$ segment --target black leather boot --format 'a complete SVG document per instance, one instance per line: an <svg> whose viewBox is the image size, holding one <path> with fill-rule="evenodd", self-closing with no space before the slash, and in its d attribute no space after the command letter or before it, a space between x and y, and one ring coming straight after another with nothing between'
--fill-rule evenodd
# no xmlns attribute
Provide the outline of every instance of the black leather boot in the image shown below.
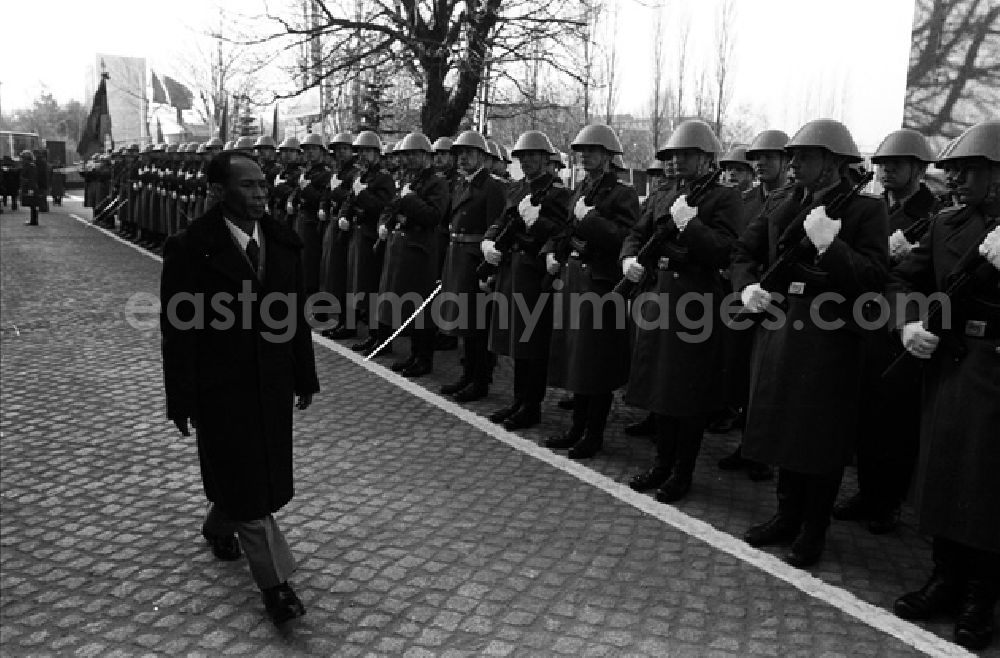
<svg viewBox="0 0 1000 658"><path fill-rule="evenodd" d="M492 412L488 417L489 421L499 424L501 424L520 410L522 403L520 400L515 400L511 405Z"/></svg>
<svg viewBox="0 0 1000 658"><path fill-rule="evenodd" d="M685 418L676 420L678 425L676 457L670 478L665 481L656 494L656 499L661 502L670 503L680 501L689 493L693 480L693 474L700 449L705 425L704 420L695 418Z"/></svg>
<svg viewBox="0 0 1000 658"><path fill-rule="evenodd" d="M932 556L934 568L930 577L921 589L905 594L897 599L894 604L894 613L903 619L919 621L927 620L943 614L950 614L956 611L962 596L963 562L959 547L954 542L935 536L932 545Z"/></svg>
<svg viewBox="0 0 1000 658"><path fill-rule="evenodd" d="M970 578L965 585L958 616L954 630L955 642L968 649L978 650L986 648L991 642L995 631L994 618L994 611L997 601L997 585L977 578Z"/></svg>
<svg viewBox="0 0 1000 658"><path fill-rule="evenodd" d="M752 546L759 547L789 543L793 542L799 534L802 524L804 497L802 475L785 469L780 469L776 489L778 512L766 522L750 527L744 535L744 540Z"/></svg>
<svg viewBox="0 0 1000 658"><path fill-rule="evenodd" d="M539 403L527 403L504 421L503 425L508 431L512 431L529 428L533 427L541 422L541 408Z"/></svg>
<svg viewBox="0 0 1000 658"><path fill-rule="evenodd" d="M545 446L553 450L570 449L583 438L587 425L588 411L590 396L575 394L572 399L572 424L570 429L560 435L553 436L545 441Z"/></svg>

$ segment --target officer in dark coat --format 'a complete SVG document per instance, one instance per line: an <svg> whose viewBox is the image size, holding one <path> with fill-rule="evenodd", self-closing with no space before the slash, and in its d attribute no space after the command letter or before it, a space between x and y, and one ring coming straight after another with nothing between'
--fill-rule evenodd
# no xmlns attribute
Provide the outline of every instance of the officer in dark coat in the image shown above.
<svg viewBox="0 0 1000 658"><path fill-rule="evenodd" d="M265 185L261 169L244 154L224 153L212 160L207 178L222 201L180 233L167 239L160 290L163 309L161 317L162 347L168 416L186 437L189 422L195 426L204 489L211 504L202 531L219 559L238 559L241 545L271 618L278 624L305 612L302 605L286 581L296 566L288 546L272 515L292 499L292 409L309 407L313 394L319 390L309 327L304 316L301 243L294 233L265 215Z"/></svg>
<svg viewBox="0 0 1000 658"><path fill-rule="evenodd" d="M433 151L429 140L421 133L410 133L397 144L393 152L400 164L402 186L394 201L387 206L380 221L379 238L385 245L386 254L380 285L378 312L379 325L390 332L402 326L434 291L438 280L437 230L445 215L449 203L447 182L434 171L432 164ZM411 339L411 355L393 363L395 370L408 377L419 377L429 374L433 368L434 340L435 329L426 310L414 318L408 328Z"/></svg>
<svg viewBox="0 0 1000 658"><path fill-rule="evenodd" d="M460 337L463 345L462 373L458 380L441 387L441 392L463 402L479 400L487 395L493 369L493 359L488 348L488 318L480 317L479 310L487 307L479 301L486 296L480 289L477 271L483 259L480 245L488 228L498 220L505 206L504 185L492 176L487 169L489 151L485 137L469 129L458 136L452 146L461 176L455 183L450 201L449 240L442 273L442 293L440 309L441 329L446 334Z"/></svg>
<svg viewBox="0 0 1000 658"><path fill-rule="evenodd" d="M810 566L821 558L832 509L845 465L851 460L856 436L863 357L863 332L859 329L860 298L883 289L888 267L886 210L880 199L850 194L853 184L847 177L848 164L861 159L850 133L842 123L823 118L805 124L787 145L798 188L768 213L754 218L736 245L732 271L733 285L750 313L766 310L773 299L787 306L771 307L767 320L756 328L749 408L743 446L746 457L780 467L777 486L778 512L769 522L748 529L745 540L755 546L793 542L786 559L792 566ZM785 250L805 240L805 249L777 279L761 287L761 275ZM834 218L827 213L827 204L837 204Z"/></svg>
<svg viewBox="0 0 1000 658"><path fill-rule="evenodd" d="M275 219L293 228L295 216L294 199L294 192L297 187L299 178L301 174L301 151L299 141L293 137L289 137L282 141L278 148L280 167L275 177L271 200L272 212Z"/></svg>
<svg viewBox="0 0 1000 658"><path fill-rule="evenodd" d="M638 323L625 402L656 414L656 460L648 470L632 478L629 485L636 490L658 488L657 500L670 503L683 499L691 488L694 468L709 417L719 409L722 385L724 339L720 310L728 291L720 270L728 266L742 211L742 201L736 189L711 182L715 160L722 148L711 128L701 120L688 120L679 125L657 157L673 159L680 185L655 194L624 242L621 253L623 274L632 282L649 281L632 307ZM667 230L667 236L645 263L636 258L655 232ZM685 304L685 297L696 301ZM697 186L697 199L692 195Z"/></svg>
<svg viewBox="0 0 1000 658"><path fill-rule="evenodd" d="M495 290L502 304L494 307L490 322L489 348L492 353L511 357L514 362L514 403L491 414L488 418L510 430L529 428L541 421L541 403L545 396L552 323L551 296L541 286L546 279L545 256L539 252L547 241L566 227L571 193L564 187L560 179L548 171L548 163L554 148L546 135L538 131L527 131L520 136L511 153L519 161L524 178L511 184L504 211L486 232L481 248L489 268L494 272Z"/></svg>
<svg viewBox="0 0 1000 658"><path fill-rule="evenodd" d="M924 588L901 597L895 604L895 613L906 619L923 620L945 614L956 614L955 639L961 646L977 650L989 646L994 634L995 607L1000 593L1000 440L1000 206L1000 120L980 123L964 132L945 149L937 165L951 170L950 178L962 206L940 212L917 247L891 271L891 293L931 295L945 291L955 280L961 265L970 273L969 282L950 297L950 314L929 322L914 300L905 305L901 341L907 351L924 362L920 452L915 490L920 531L933 537L934 570Z"/></svg>
<svg viewBox="0 0 1000 658"><path fill-rule="evenodd" d="M38 226L38 200L37 173L33 153L29 150L23 150L20 155L21 162L20 175L20 200L22 205L29 208L30 216L25 225Z"/></svg>
<svg viewBox="0 0 1000 658"><path fill-rule="evenodd" d="M354 178L349 195L341 206L337 222L339 230L349 232L348 269L347 294L356 308L346 310L349 314L354 313L362 320L368 323L369 334L367 340L357 345L359 351L366 351L378 346L381 334L374 305L384 261L384 249L375 249L378 238L378 223L383 211L396 194L395 181L381 163L382 145L379 136L371 131L361 131L352 144L359 173ZM330 334L333 339L354 335L349 325L343 332Z"/></svg>
<svg viewBox="0 0 1000 658"><path fill-rule="evenodd" d="M601 449L613 391L627 382L631 347L626 322L625 302L621 295L609 294L620 278L619 254L622 242L639 217L640 205L635 189L621 182L610 168L613 155L623 152L617 136L609 126L597 124L583 127L570 146L580 153L586 176L570 199L569 226L543 247L548 273L557 277L558 294L554 298L554 321L549 368L549 383L574 393L572 424L569 430L545 441L550 449L569 449L570 458L591 458Z"/></svg>
<svg viewBox="0 0 1000 658"><path fill-rule="evenodd" d="M334 136L328 145L333 164L328 188L324 193L320 211L322 242L320 262L320 290L334 296L341 311L334 324L323 331L324 336L346 338L356 336L356 328L347 325L346 300L348 280L348 255L350 239L350 226L346 231L340 228L338 220L342 206L351 192L351 186L358 173L352 148L354 137L352 133L343 132Z"/></svg>
<svg viewBox="0 0 1000 658"><path fill-rule="evenodd" d="M755 136L745 154L747 160L752 163L758 181L757 185L742 192L743 212L738 231L740 235L753 219L766 212L784 197L787 180L788 156L783 149L790 137L781 130L765 130ZM749 399L750 365L754 334L752 330L734 331L727 326L722 328L725 345L724 399L727 410L710 424L708 431L722 433L745 426L746 408ZM773 477L771 466L743 458L740 444L733 453L719 460L718 467L724 470L745 470L752 481L763 481Z"/></svg>
<svg viewBox="0 0 1000 658"><path fill-rule="evenodd" d="M319 276L322 241L319 218L322 199L328 187L332 172L325 162L326 148L320 135L314 133L306 136L302 143L305 166L298 179L293 201L296 211L295 229L304 245L303 258L306 294L313 294L319 290L320 282Z"/></svg>
<svg viewBox="0 0 1000 658"><path fill-rule="evenodd" d="M915 362L909 360L902 367L895 369L892 377L883 379L882 372L903 351L897 336L888 325L866 335L866 355L857 446L858 493L834 508L833 518L843 520L865 520L871 533L880 534L891 531L897 523L900 506L908 492L919 446L920 392L920 370ZM931 215L937 212L938 200L922 181L927 165L936 159L925 137L910 128L889 133L871 158L879 169L884 191L883 199L889 212L889 248L891 264L895 265L904 258L927 230Z"/></svg>

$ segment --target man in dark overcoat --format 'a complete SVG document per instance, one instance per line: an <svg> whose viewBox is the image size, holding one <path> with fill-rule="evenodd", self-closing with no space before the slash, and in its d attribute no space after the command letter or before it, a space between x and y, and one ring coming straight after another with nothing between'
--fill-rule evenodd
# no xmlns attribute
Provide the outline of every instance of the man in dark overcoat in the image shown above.
<svg viewBox="0 0 1000 658"><path fill-rule="evenodd" d="M932 537L933 573L922 588L895 601L895 614L907 619L924 620L943 615L955 616L954 639L965 648L978 650L990 645L995 632L995 610L1000 590L1000 342L1000 121L993 120L974 125L946 147L938 166L948 169L961 206L946 209L936 216L920 243L891 273L890 293L927 296L947 290L962 269L970 274L968 283L951 294L949 312L929 323L916 302L905 305L901 341L907 351L924 363L920 451L915 489L920 531Z"/></svg>
<svg viewBox="0 0 1000 658"><path fill-rule="evenodd" d="M862 296L871 296L883 289L888 269L887 211L879 198L850 194L854 184L848 177L848 165L862 159L846 126L831 119L818 119L803 126L786 146L798 187L770 211L753 219L736 244L732 268L733 285L748 311L769 313L756 330L751 375L751 390L743 448L746 458L778 466L777 514L767 522L748 529L744 539L754 547L793 542L785 560L796 567L810 566L821 558L831 514L845 466L851 459L856 438L863 359L863 332L859 316ZM761 274L788 248L795 254L789 267L763 288Z"/></svg>
<svg viewBox="0 0 1000 658"><path fill-rule="evenodd" d="M256 584L262 591L266 610L277 624L304 613L304 608L287 581L296 564L273 515L292 499L292 408L306 409L318 387L310 329L304 316L301 242L292 231L265 214L266 187L260 167L243 153L227 152L216 156L208 167L208 180L220 202L166 242L161 283L161 333L168 417L186 437L189 423L195 427L203 485L210 505L202 530L218 559L238 559L241 545Z"/></svg>

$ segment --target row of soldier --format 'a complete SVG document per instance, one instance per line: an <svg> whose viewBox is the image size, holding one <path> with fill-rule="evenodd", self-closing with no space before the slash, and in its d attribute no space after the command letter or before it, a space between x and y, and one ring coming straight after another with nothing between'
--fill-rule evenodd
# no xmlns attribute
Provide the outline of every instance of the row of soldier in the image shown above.
<svg viewBox="0 0 1000 658"><path fill-rule="evenodd" d="M1000 527L992 510L1000 499L997 444L1000 354L1000 121L976 125L935 157L924 137L908 129L889 134L874 155L885 191L883 199L858 193L860 154L847 128L834 120L808 122L792 137L778 130L763 131L739 157L722 158L735 184L746 161L752 163L758 184L743 191L718 181L721 145L707 123L682 122L657 155L665 164L663 182L644 201L613 172L622 144L607 126L586 126L572 143L586 176L572 191L557 176L558 152L540 131L524 132L511 151L525 176L516 182L503 178L504 159L474 130L434 144L418 132L405 136L387 156L377 134L337 135L329 145L313 134L301 142L233 144L258 158L268 183L271 215L292 224L303 242L306 292L327 291L343 312L326 320L327 337L352 338L358 318L368 326L367 338L353 347L368 356L390 352L387 340L435 291L472 301L491 291L524 303L496 306L483 322L457 323L458 305L442 306L440 330L422 314L408 329L410 351L390 366L408 378L432 371L436 333L454 334L463 340L462 376L440 390L463 403L486 397L497 354L514 360L513 400L489 417L512 431L537 425L547 385L569 390L572 420L566 433L546 439L546 446L582 460L601 451L614 390L625 389L625 402L648 412L656 450L655 462L628 483L670 504L688 496L703 435L712 419L726 409L746 408L743 445L726 463L777 466L777 511L769 521L749 528L744 539L753 546L788 545L787 562L805 568L821 559L831 516L870 520L872 532L891 530L920 454L916 492L922 530L934 538L934 571L926 586L897 600L896 613L911 619L956 614L956 640L968 648L989 644L1000 583ZM174 152L153 150L134 159L122 226L155 242L198 214L210 197L201 172L217 143ZM946 291L955 321L949 326L931 325L908 305L895 327L866 327L852 312L865 295ZM691 342L681 305L644 305L638 311L644 322L620 323L621 304L574 304L572 295L614 296L624 284L674 300L696 293L716 301L702 310L714 320L705 339ZM766 317L779 303L786 321L740 329L722 322L722 300L736 292L747 314ZM946 170L952 193L944 202L922 182L929 163ZM834 508L844 470L857 457L860 493ZM390 313L385 305L356 302L388 295L412 300ZM885 379L881 373L904 349L916 358ZM959 268L972 272L960 291L947 288ZM840 300L817 307L817 297L836 292Z"/></svg>

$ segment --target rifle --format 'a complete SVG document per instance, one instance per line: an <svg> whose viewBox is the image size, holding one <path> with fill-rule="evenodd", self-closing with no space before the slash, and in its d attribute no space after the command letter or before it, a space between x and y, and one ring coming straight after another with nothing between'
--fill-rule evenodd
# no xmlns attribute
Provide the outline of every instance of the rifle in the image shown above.
<svg viewBox="0 0 1000 658"><path fill-rule="evenodd" d="M398 226L398 221L399 207L403 198L401 194L397 194L383 210L380 217L388 217L384 223L389 233L395 230ZM418 176L407 175L400 178L400 193L403 187L416 181ZM373 246L373 251L377 253L387 241L379 236Z"/></svg>
<svg viewBox="0 0 1000 658"><path fill-rule="evenodd" d="M680 232L669 213L655 219L655 228L652 234L636 255L638 263L644 267L645 271L639 281L633 282L624 276L613 289L614 293L620 294L629 299L644 286L658 259L658 253L661 246L675 237ZM698 205L719 179L722 173L721 167L700 177L691 184L690 190L687 194L688 204L694 206Z"/></svg>
<svg viewBox="0 0 1000 658"><path fill-rule="evenodd" d="M953 299L961 293L966 286L976 279L976 270L985 262L985 258L979 253L979 247L993 229L992 227L986 230L959 259L952 271L945 279L950 281L944 292L949 301ZM943 311L943 305L939 299L934 298L929 305L926 316L920 320L922 325L929 330L933 323L937 322ZM915 358L908 351L904 350L890 364L882 373L881 378L888 378L895 369L908 357Z"/></svg>
<svg viewBox="0 0 1000 658"><path fill-rule="evenodd" d="M558 259L558 255L574 249L582 254L586 248L586 242L573 236L573 223L571 219L569 224L558 239L554 252ZM602 197L606 192L611 190L618 181L616 177L608 177L611 182L603 186L598 184L582 196L584 203L589 206L595 206L598 198ZM558 275L553 275L547 272L541 283L542 290L550 289ZM607 172L602 175L602 181L607 176ZM570 213L575 212L571 208Z"/></svg>
<svg viewBox="0 0 1000 658"><path fill-rule="evenodd" d="M517 206L510 206L504 213L508 220L495 239L495 247L498 251L505 252L512 248L518 233L524 224ZM544 198L556 181L556 177L552 176L549 182L543 187L530 195L530 204L540 206ZM484 260L477 268L477 278L484 281L497 272L498 267Z"/></svg>
<svg viewBox="0 0 1000 658"><path fill-rule="evenodd" d="M759 285L765 290L771 290L778 279L812 247L812 243L807 236L803 236L800 241L790 246L777 257L775 261L762 275ZM851 188L828 204L824 204L827 209L828 216L835 216L845 207L847 203L863 190L874 177L874 172L868 172ZM785 234L791 236L799 231L804 223L805 218L786 229ZM733 318L732 323L739 322L748 311L743 306Z"/></svg>

